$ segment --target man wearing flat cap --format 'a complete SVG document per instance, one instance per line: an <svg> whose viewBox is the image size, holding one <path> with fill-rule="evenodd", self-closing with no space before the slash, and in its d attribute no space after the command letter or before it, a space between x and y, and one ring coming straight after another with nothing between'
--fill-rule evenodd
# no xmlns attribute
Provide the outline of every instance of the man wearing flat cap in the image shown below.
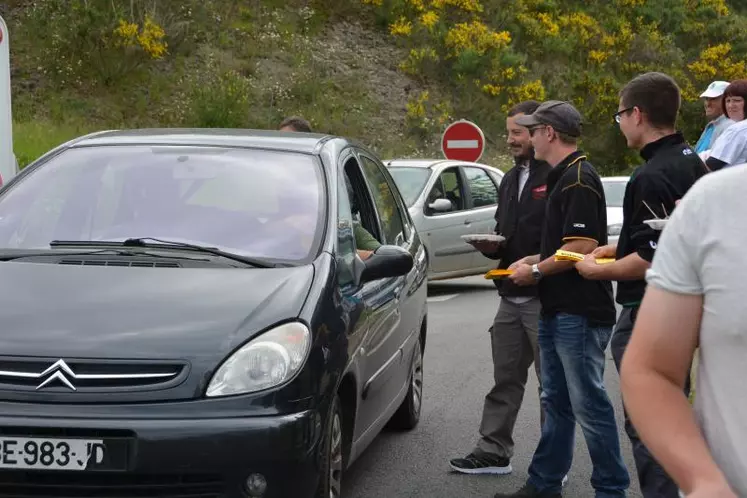
<svg viewBox="0 0 747 498"><path fill-rule="evenodd" d="M541 308L538 337L542 382L542 404L546 413L541 437L529 468L529 479L521 489L511 494L497 493L495 497L532 498L555 498L561 496L562 480L571 468L575 443L575 423L580 423L593 464L591 480L597 498L624 497L631 481L622 457L614 410L604 385L605 354L616 318L611 281L585 280L576 270L574 261L555 261L554 254L560 249L586 255L607 242L606 201L600 177L577 144L581 133L582 117L572 104L560 101L547 101L532 114L519 118L516 123L529 128L536 158L548 162L553 168L547 180L547 209L542 232L541 253L516 262L509 268L515 271L509 278L517 285L538 285Z"/></svg>

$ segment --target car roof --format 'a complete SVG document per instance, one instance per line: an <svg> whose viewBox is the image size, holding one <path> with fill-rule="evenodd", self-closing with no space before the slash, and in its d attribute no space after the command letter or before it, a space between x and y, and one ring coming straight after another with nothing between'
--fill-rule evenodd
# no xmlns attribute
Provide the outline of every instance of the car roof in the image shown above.
<svg viewBox="0 0 747 498"><path fill-rule="evenodd" d="M425 168L432 168L438 166L475 166L492 168L501 172L500 168L482 163L471 162L467 161L459 161L443 159L388 159L381 161L388 167L402 167Z"/></svg>
<svg viewBox="0 0 747 498"><path fill-rule="evenodd" d="M609 176L607 177L601 177L602 182L625 182L629 181L630 176Z"/></svg>
<svg viewBox="0 0 747 498"><path fill-rule="evenodd" d="M311 154L316 153L325 142L336 137L324 134L312 133L286 132L271 130L237 129L202 129L153 128L149 129L114 130L95 133L81 137L67 144L71 147L106 146L127 145L176 145L255 148Z"/></svg>

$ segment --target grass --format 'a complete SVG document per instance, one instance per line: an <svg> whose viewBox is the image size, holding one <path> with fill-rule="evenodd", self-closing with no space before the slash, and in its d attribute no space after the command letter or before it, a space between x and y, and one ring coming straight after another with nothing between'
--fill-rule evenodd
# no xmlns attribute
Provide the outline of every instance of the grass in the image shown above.
<svg viewBox="0 0 747 498"><path fill-rule="evenodd" d="M20 167L24 167L48 151L59 145L77 137L98 130L89 124L73 122L69 123L56 123L44 120L13 122L14 151Z"/></svg>
<svg viewBox="0 0 747 498"><path fill-rule="evenodd" d="M390 66L403 55L385 36L355 23L342 23L332 30L327 13L338 11L330 6L359 4L340 0L312 1L317 11L294 8L308 2L260 0L237 10L235 1L215 0L198 9L196 0L183 2L196 8L189 21L192 31L184 32L182 11L160 19L170 39L170 55L163 60L142 62L142 66L110 83L102 81L94 59L50 61L47 43L36 36L30 18L16 26L15 62L19 76L13 85L14 151L22 168L55 147L81 135L105 129L156 127L206 127L272 129L287 115L303 115L316 131L344 136L362 142L383 159L410 157L441 158L440 130L431 130L423 137L409 133L404 111L411 92L419 88L418 83L393 71ZM508 169L512 162L505 152L503 136L489 142L481 162ZM67 20L76 26L59 34L72 47L77 47L77 33L97 29L81 16ZM108 3L86 3L93 14L107 15ZM39 4L52 5L54 0L42 0ZM146 0L134 0L135 4L146 5ZM38 24L50 20L33 18Z"/></svg>

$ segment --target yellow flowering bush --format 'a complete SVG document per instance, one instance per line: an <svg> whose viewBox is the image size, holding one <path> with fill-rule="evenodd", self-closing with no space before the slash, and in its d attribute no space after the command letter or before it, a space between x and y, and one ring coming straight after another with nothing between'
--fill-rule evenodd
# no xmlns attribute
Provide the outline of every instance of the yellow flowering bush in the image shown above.
<svg viewBox="0 0 747 498"><path fill-rule="evenodd" d="M407 55L398 68L425 85L438 81L452 90L452 101L461 115L489 126L504 126L497 114L526 99L566 99L577 104L587 124L585 138L591 153L618 169L638 160L626 147L611 119L617 108L620 88L631 78L646 71L662 71L675 77L682 90L684 104L682 120L687 134L696 135L702 124L702 108L696 103L691 105L706 84L715 79L729 80L747 76L747 60L736 51L747 48L747 17L734 15L734 9L728 0L670 0L665 3L637 0L582 3L560 0L437 0L361 0L368 5L376 4L383 18L388 19L389 31L405 43ZM407 106L407 120L421 136L429 127L423 124L434 114L427 89L411 99Z"/></svg>
<svg viewBox="0 0 747 498"><path fill-rule="evenodd" d="M696 81L704 85L711 81L718 79L729 81L747 77L747 67L744 59L740 60L734 58L732 52L732 47L730 43L723 43L721 44L707 47L700 54L699 58L691 63L687 66ZM691 95L689 99L694 100L698 98Z"/></svg>
<svg viewBox="0 0 747 498"><path fill-rule="evenodd" d="M707 8L713 10L717 15L722 16L728 16L730 12L725 0L688 0L688 7L691 9L703 8Z"/></svg>
<svg viewBox="0 0 747 498"><path fill-rule="evenodd" d="M432 8L443 9L447 7L451 7L468 12L478 13L484 11L482 4L477 0L431 0L430 3Z"/></svg>
<svg viewBox="0 0 747 498"><path fill-rule="evenodd" d="M391 35L407 36L411 34L412 30L412 23L405 18L401 16L397 21L391 24L389 28Z"/></svg>
<svg viewBox="0 0 747 498"><path fill-rule="evenodd" d="M427 67L432 66L438 63L440 59L434 48L427 47L416 49L411 49L407 58L399 64L400 70L416 78L420 78L424 73L428 71Z"/></svg>
<svg viewBox="0 0 747 498"><path fill-rule="evenodd" d="M154 59L162 58L167 52L167 43L164 41L166 34L162 27L155 23L151 17L146 15L142 28L136 23L120 20L118 25L113 32L113 38L115 46L120 47L139 47L145 54Z"/></svg>
<svg viewBox="0 0 747 498"><path fill-rule="evenodd" d="M491 50L497 50L506 47L511 41L511 37L509 33L505 31L499 32L492 31L484 24L478 21L473 21L469 23L460 23L449 30L444 40L445 46L450 50L451 55L456 56L465 51L469 50L481 55Z"/></svg>
<svg viewBox="0 0 747 498"><path fill-rule="evenodd" d="M434 28L436 24L439 20L439 14L432 10L431 10L422 14L419 19L421 24L430 30Z"/></svg>
<svg viewBox="0 0 747 498"><path fill-rule="evenodd" d="M452 110L448 101L441 101L437 103L432 103L429 91L425 90L416 95L409 100L406 105L406 113L405 120L408 131L424 141L431 140L445 128L452 119Z"/></svg>

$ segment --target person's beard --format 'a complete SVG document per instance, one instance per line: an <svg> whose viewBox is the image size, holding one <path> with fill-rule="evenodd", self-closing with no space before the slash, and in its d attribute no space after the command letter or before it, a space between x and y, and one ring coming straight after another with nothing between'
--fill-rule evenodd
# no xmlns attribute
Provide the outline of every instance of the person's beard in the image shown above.
<svg viewBox="0 0 747 498"><path fill-rule="evenodd" d="M526 162L529 162L534 159L534 149L530 144L528 149L522 151L520 155L514 157L516 164L522 164Z"/></svg>

